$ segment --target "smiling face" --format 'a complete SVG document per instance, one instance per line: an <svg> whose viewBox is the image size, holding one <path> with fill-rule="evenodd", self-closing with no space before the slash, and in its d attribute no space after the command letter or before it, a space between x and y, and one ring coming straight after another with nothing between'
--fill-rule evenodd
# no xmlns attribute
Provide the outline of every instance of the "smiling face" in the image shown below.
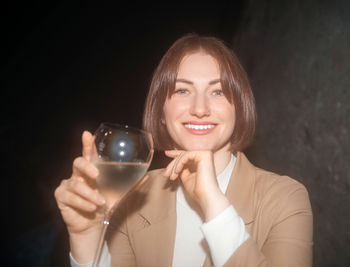
<svg viewBox="0 0 350 267"><path fill-rule="evenodd" d="M217 61L211 56L202 52L198 52L184 57L180 63L174 92L166 99L163 110L164 114L163 122L166 126L168 132L178 149L191 150L209 150L213 152L220 150L229 150L230 146L230 141L235 125L235 108L233 104L228 101L223 92L220 81L220 70Z"/></svg>

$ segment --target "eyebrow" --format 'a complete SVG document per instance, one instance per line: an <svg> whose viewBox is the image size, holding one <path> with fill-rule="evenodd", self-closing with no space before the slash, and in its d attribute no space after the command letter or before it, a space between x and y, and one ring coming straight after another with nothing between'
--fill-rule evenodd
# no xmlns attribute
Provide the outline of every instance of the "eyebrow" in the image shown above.
<svg viewBox="0 0 350 267"><path fill-rule="evenodd" d="M188 84L193 85L193 82L186 79L176 79L176 82L180 82ZM221 81L221 79L217 79L210 81L209 84L212 85L218 83L222 82Z"/></svg>

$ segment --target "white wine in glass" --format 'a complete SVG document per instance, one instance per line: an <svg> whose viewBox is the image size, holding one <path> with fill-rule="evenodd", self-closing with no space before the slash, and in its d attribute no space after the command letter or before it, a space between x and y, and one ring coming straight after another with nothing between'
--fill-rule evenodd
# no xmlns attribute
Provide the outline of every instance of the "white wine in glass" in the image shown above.
<svg viewBox="0 0 350 267"><path fill-rule="evenodd" d="M151 134L145 131L127 126L111 123L102 123L95 132L95 146L92 153L92 160L99 171L99 176L97 179L97 186L101 194L105 196L106 202L104 209L104 213L103 228L97 248L96 254L94 260L93 267L98 266L100 259L106 230L109 224L109 221L120 200L137 184L147 171L152 159L154 150L152 138Z"/></svg>

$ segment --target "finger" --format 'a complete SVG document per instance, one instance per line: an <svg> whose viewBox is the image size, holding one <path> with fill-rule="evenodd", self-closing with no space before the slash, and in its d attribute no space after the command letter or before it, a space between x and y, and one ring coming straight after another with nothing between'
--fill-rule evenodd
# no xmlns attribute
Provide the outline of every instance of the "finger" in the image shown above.
<svg viewBox="0 0 350 267"><path fill-rule="evenodd" d="M183 171L182 169L181 176L181 177L183 181L183 177L188 177L191 173L189 169L184 169Z"/></svg>
<svg viewBox="0 0 350 267"><path fill-rule="evenodd" d="M186 151L183 150L166 150L165 153L165 155L171 158L175 158L179 156L180 155Z"/></svg>
<svg viewBox="0 0 350 267"><path fill-rule="evenodd" d="M176 158L174 159L169 163L165 169L165 170L163 174L164 177L170 177L170 176L172 173L173 168L176 161Z"/></svg>
<svg viewBox="0 0 350 267"><path fill-rule="evenodd" d="M83 198L68 190L70 180L63 180L60 185L55 191L55 197L59 208L62 210L68 207L71 207L90 212L95 210L97 208L95 204Z"/></svg>
<svg viewBox="0 0 350 267"><path fill-rule="evenodd" d="M61 195L60 199L59 200L62 205L63 203L63 206L69 207L80 210L84 211L89 212L95 211L97 209L97 205L76 194L69 191L66 191L64 195Z"/></svg>
<svg viewBox="0 0 350 267"><path fill-rule="evenodd" d="M94 137L90 132L86 131L84 131L82 135L82 153L83 157L89 161L91 160L91 158L93 151L93 147L95 146L94 141Z"/></svg>
<svg viewBox="0 0 350 267"><path fill-rule="evenodd" d="M98 177L99 173L99 172L95 165L83 157L79 157L75 159L73 163L73 176L80 176L87 177L92 179L96 179Z"/></svg>
<svg viewBox="0 0 350 267"><path fill-rule="evenodd" d="M177 164L177 163L181 157L185 152L183 151L179 152L181 153L176 153L179 155L171 161L168 165L165 172L164 171L164 176L170 178L170 180L174 180L178 177L178 173L175 172L175 168Z"/></svg>
<svg viewBox="0 0 350 267"><path fill-rule="evenodd" d="M166 150L165 153L165 155L171 158L174 158L168 165L163 175L166 177L171 177L172 175L172 180L176 179L174 172L174 167L177 161L179 156L186 151L180 150Z"/></svg>
<svg viewBox="0 0 350 267"><path fill-rule="evenodd" d="M186 154L187 156L188 152L181 152L175 159L170 178L171 180L175 180L178 176L181 171L182 171L183 166L182 164L182 168L179 168L178 166L181 161L182 163L184 156L186 159Z"/></svg>
<svg viewBox="0 0 350 267"><path fill-rule="evenodd" d="M85 181L82 177L79 177L75 179L71 179L69 189L72 192L97 205L100 206L104 205L106 202L102 195L96 190L92 189Z"/></svg>
<svg viewBox="0 0 350 267"><path fill-rule="evenodd" d="M193 167L193 166L200 162L205 162L205 165L208 166L213 163L212 153L209 151L187 151L177 158L179 158L173 171L176 173L180 173L185 166L187 164L192 163L189 165Z"/></svg>
<svg viewBox="0 0 350 267"><path fill-rule="evenodd" d="M173 173L178 175L178 174L182 172L186 164L195 159L195 153L191 152L186 152L188 153L184 153L177 158L178 159L174 166Z"/></svg>

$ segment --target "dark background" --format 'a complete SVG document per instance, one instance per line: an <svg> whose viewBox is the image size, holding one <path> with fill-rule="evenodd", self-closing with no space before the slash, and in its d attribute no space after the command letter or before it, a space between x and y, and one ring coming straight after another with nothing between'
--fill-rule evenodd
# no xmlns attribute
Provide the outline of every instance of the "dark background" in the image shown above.
<svg viewBox="0 0 350 267"><path fill-rule="evenodd" d="M314 214L314 266L347 266L350 262L349 250L350 244L350 71L350 4L347 0L317 1L240 0L205 3L190 3L172 2L160 4L124 4L120 6L89 1L74 3L67 1L52 3L46 1L8 2L5 9L2 35L6 46L2 49L1 80L1 133L3 194L2 199L3 246L1 258L6 266L66 266L68 262L68 246L67 235L52 193L62 179L70 177L72 160L81 153L80 137L83 130L93 131L101 121L124 122L140 128L145 96L153 73L161 57L172 43L185 33L194 32L217 36L234 49L248 73L256 99L259 118L258 131L255 143L246 152L251 161L260 167L293 177L304 184L309 192ZM158 154L152 168L159 167L162 157Z"/></svg>

